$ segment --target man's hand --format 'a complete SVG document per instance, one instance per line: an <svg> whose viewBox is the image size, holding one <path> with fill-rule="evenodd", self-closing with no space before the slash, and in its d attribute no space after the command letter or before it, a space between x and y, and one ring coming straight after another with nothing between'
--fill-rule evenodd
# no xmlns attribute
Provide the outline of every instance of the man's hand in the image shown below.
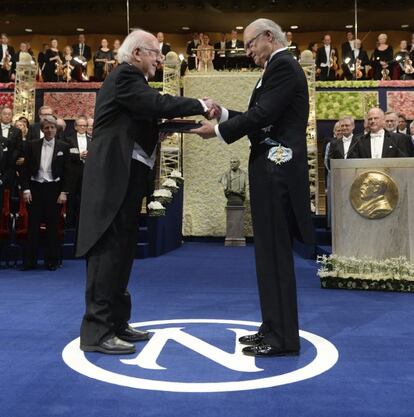
<svg viewBox="0 0 414 417"><path fill-rule="evenodd" d="M62 192L61 192L58 197L57 202L58 204L62 204L66 202L67 201L67 197L66 193Z"/></svg>
<svg viewBox="0 0 414 417"><path fill-rule="evenodd" d="M32 196L30 190L26 190L28 191L24 191L23 195L23 199L25 203L29 203L29 205L32 201Z"/></svg>
<svg viewBox="0 0 414 417"><path fill-rule="evenodd" d="M81 152L80 153L80 158L82 159L86 159L88 152L89 151L85 150Z"/></svg>
<svg viewBox="0 0 414 417"><path fill-rule="evenodd" d="M19 166L23 165L24 161L24 157L21 157L16 160L16 165Z"/></svg>
<svg viewBox="0 0 414 417"><path fill-rule="evenodd" d="M205 139L216 137L215 129L213 124L207 121L202 121L202 127L195 129L190 130L189 133L191 133L196 134Z"/></svg>
<svg viewBox="0 0 414 417"><path fill-rule="evenodd" d="M221 111L221 106L208 97L203 97L203 100L208 109L206 116L205 114L206 119L210 120L214 118L218 120L221 118L221 114L222 110Z"/></svg>

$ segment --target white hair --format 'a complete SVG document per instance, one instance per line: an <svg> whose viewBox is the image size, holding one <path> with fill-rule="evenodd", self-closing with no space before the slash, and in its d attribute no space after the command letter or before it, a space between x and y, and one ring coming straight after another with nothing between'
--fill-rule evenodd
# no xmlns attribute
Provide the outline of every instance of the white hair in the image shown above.
<svg viewBox="0 0 414 417"><path fill-rule="evenodd" d="M259 18L248 25L246 29L252 27L257 30L258 33L264 32L268 32L272 33L274 40L284 47L287 46L287 42L285 34L282 30L280 26L273 21L269 19L263 18Z"/></svg>
<svg viewBox="0 0 414 417"><path fill-rule="evenodd" d="M139 48L147 47L149 38L154 36L148 32L141 29L138 29L131 32L124 40L122 44L118 50L117 57L118 62L121 63L125 62L129 63L133 63L133 54L136 49Z"/></svg>

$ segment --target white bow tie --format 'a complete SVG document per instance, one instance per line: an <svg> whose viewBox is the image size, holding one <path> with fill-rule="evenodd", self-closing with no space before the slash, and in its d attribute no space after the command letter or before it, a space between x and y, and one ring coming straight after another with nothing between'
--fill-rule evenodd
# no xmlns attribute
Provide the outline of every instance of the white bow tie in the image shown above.
<svg viewBox="0 0 414 417"><path fill-rule="evenodd" d="M2 129L10 129L11 125L10 124L6 125L7 124L3 124L1 125Z"/></svg>

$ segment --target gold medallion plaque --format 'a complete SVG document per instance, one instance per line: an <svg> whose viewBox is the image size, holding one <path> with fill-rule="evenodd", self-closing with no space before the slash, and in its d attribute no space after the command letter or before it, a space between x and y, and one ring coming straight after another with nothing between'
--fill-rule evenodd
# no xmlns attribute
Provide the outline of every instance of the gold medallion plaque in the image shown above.
<svg viewBox="0 0 414 417"><path fill-rule="evenodd" d="M399 194L397 185L391 177L383 172L379 171L371 171L360 174L354 181L350 190L350 200L353 207L361 216L370 219L377 219L385 217L392 213L397 205Z"/></svg>

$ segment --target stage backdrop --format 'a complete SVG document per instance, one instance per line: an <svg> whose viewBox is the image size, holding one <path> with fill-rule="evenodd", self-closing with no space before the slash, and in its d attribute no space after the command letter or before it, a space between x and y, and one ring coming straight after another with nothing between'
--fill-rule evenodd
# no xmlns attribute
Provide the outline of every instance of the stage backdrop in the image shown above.
<svg viewBox="0 0 414 417"><path fill-rule="evenodd" d="M183 232L184 236L224 236L226 229L225 207L226 201L222 186L219 182L220 177L229 167L230 157L235 156L241 160L240 167L247 172L248 165L249 143L248 138L243 138L229 146L217 139L204 140L194 135L185 135L183 150L183 174L185 178L184 201ZM260 75L260 71L245 73L210 73L206 75L192 74L184 77L184 96L199 98L206 96L213 98L225 107L236 110L246 110L251 92ZM246 236L252 236L252 231L248 192L247 191L245 225Z"/></svg>

